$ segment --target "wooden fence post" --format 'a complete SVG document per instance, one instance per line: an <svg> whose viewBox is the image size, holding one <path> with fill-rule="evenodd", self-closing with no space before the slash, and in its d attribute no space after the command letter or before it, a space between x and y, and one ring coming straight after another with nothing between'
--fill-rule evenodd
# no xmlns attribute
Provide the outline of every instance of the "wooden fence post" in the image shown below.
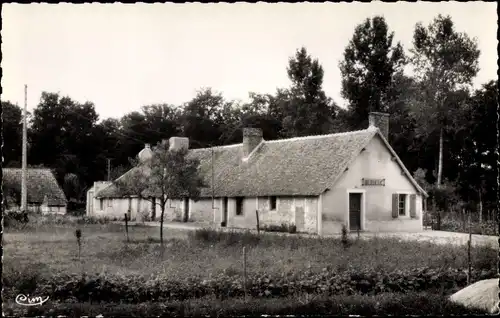
<svg viewBox="0 0 500 318"><path fill-rule="evenodd" d="M244 282L243 286L244 290L244 299L246 303L247 297L247 276L246 253L246 247L243 247L243 258L244 276Z"/></svg>
<svg viewBox="0 0 500 318"><path fill-rule="evenodd" d="M260 233L260 229L259 218L259 214L257 209L256 211L256 215L257 231L259 235Z"/></svg>
<svg viewBox="0 0 500 318"><path fill-rule="evenodd" d="M129 242L128 226L128 217L126 212L124 215L125 216L125 220L126 232L127 242Z"/></svg>
<svg viewBox="0 0 500 318"><path fill-rule="evenodd" d="M462 209L462 213L463 227L463 232L465 233L467 229L466 226L466 214L465 209Z"/></svg>

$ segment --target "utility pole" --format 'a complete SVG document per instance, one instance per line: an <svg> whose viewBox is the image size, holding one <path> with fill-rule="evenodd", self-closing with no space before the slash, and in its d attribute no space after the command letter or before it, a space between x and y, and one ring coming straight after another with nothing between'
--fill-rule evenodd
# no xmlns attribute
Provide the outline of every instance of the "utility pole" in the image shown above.
<svg viewBox="0 0 500 318"><path fill-rule="evenodd" d="M21 199L21 212L27 212L27 85L25 85L25 100L23 114L23 124L22 147L22 178Z"/></svg>
<svg viewBox="0 0 500 318"><path fill-rule="evenodd" d="M108 176L107 180L108 178L108 181L111 181L111 159L109 158L107 158L108 165L107 166Z"/></svg>

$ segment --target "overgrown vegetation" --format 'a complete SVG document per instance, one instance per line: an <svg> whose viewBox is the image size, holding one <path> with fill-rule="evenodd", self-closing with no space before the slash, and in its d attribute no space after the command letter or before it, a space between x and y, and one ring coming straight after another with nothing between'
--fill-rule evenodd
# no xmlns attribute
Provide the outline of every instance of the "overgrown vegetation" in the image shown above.
<svg viewBox="0 0 500 318"><path fill-rule="evenodd" d="M283 223L280 225L265 225L261 226L261 230L268 232L280 232L289 233L294 234L292 233L297 233L297 230L296 225L293 224Z"/></svg>
<svg viewBox="0 0 500 318"><path fill-rule="evenodd" d="M441 230L446 231L466 233L470 232L469 231L469 226L467 222L456 217L450 216L452 217L444 217L441 221ZM487 221L477 222L471 222L471 234L490 235L499 235L498 230L498 223L492 219Z"/></svg>
<svg viewBox="0 0 500 318"><path fill-rule="evenodd" d="M101 217L87 216L77 217L69 215L62 215L52 214L42 215L38 213L27 213L26 216L20 212L12 212L4 214L4 227L9 230L20 230L32 228L36 228L42 225L47 226L53 225L58 226L74 225L93 224L99 224L103 225L115 221L119 221L119 218L115 217Z"/></svg>
<svg viewBox="0 0 500 318"><path fill-rule="evenodd" d="M48 228L44 231L6 234L4 245L4 295L8 300L19 293L51 295L51 301L94 303L105 302L130 304L143 304L154 300L179 304L194 298L211 297L215 300L207 306L212 306L225 299L236 299L243 295L243 277L242 248L247 248L247 292L249 296L271 303L286 299L299 299L309 293L307 304L313 299L329 296L348 303L350 299L377 299L382 292L392 296L395 308L404 309L395 305L400 293L431 293L438 296L458 290L466 284L466 249L462 247L440 246L429 243L400 242L396 239L380 238L352 241L348 248L344 248L341 238L311 238L304 236L259 235L249 232L223 232L206 229L188 232L168 230L164 248L165 259L160 258L160 245L153 228L133 228L130 243L126 243L123 227L115 224L104 225L90 224L81 228L86 238L82 243L82 259L78 264L71 259L75 257L74 228ZM496 250L486 247L473 247L472 252L473 280L496 277ZM301 307L296 303L281 307L283 312ZM431 302L427 305L433 313L438 304ZM187 239L178 238L183 232ZM364 309L353 304L351 308ZM72 308L69 303L62 308Z"/></svg>
<svg viewBox="0 0 500 318"><path fill-rule="evenodd" d="M59 315L70 316L96 316L100 314L112 317L124 316L131 317L150 317L154 316L167 317L203 317L256 315L260 314L275 315L309 315L313 314L324 315L361 315L365 316L378 315L382 316L429 315L480 315L485 313L478 310L469 309L450 302L446 297L427 293L385 293L374 296L360 295L337 295L329 296L321 295L316 297L306 294L290 297L264 299L260 298L250 298L245 301L241 298L219 299L211 296L183 301L155 302L147 302L139 304L117 303L98 303L92 302L74 303L59 303L29 308L17 306L10 303L4 304L6 314L12 316L55 316Z"/></svg>

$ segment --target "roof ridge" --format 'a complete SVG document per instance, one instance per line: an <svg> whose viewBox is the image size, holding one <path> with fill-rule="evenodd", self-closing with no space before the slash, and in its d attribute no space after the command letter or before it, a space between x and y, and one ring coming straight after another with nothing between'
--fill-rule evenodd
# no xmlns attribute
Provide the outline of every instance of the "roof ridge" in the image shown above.
<svg viewBox="0 0 500 318"><path fill-rule="evenodd" d="M285 139L280 139L264 141L267 143L274 143L278 142L295 141L301 140L316 139L325 138L337 136L341 136L360 133L365 132L374 132L379 129L378 128L371 126L369 128L358 130L346 132L328 134L320 135L315 135L296 137L289 138Z"/></svg>
<svg viewBox="0 0 500 318"><path fill-rule="evenodd" d="M51 168L44 168L34 167L36 168L27 167L26 170L47 170L51 171ZM21 170L24 168L7 167L2 167L2 170Z"/></svg>
<svg viewBox="0 0 500 318"><path fill-rule="evenodd" d="M359 133L366 132L374 132L379 129L373 126L369 126L368 128L357 130L345 132L328 134L319 135L315 135L296 137L289 138L283 139L267 140L261 139L265 143L269 143L289 141L304 140L311 139L326 138L335 136L339 136ZM236 144L226 145L220 146L206 147L202 148L190 149L191 151L206 150L214 149L229 148L243 145L240 143Z"/></svg>
<svg viewBox="0 0 500 318"><path fill-rule="evenodd" d="M206 147L202 148L190 149L192 151L205 150L218 149L225 148L229 148L239 146L243 145L241 144L243 143L239 143L237 144L226 145L220 146Z"/></svg>

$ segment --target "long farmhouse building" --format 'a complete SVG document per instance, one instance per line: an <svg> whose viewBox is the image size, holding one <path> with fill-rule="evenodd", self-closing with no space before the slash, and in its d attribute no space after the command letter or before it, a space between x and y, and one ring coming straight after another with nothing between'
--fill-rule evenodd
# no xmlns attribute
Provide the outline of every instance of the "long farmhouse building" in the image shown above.
<svg viewBox="0 0 500 318"><path fill-rule="evenodd" d="M415 181L388 142L389 114L372 112L369 116L369 125L367 129L342 133L266 141L260 129L244 128L242 143L225 146L189 150L188 156L198 158L200 162L199 170L208 186L202 189L201 199L195 201L189 198L167 202L166 221L192 221L214 225L241 228L256 228L256 210L261 224L266 225L294 224L298 231L322 235L340 233L343 224L350 230L373 231L421 231L423 227L423 201L428 195ZM88 193L87 214L97 216L122 217L127 212L132 219L139 219L145 216L160 216L152 202L135 197L124 197L113 182L96 182ZM152 155L151 146L147 145L138 155L141 163L119 178L127 178L134 169L139 169ZM169 139L170 149L189 148L189 138L173 137Z"/></svg>

